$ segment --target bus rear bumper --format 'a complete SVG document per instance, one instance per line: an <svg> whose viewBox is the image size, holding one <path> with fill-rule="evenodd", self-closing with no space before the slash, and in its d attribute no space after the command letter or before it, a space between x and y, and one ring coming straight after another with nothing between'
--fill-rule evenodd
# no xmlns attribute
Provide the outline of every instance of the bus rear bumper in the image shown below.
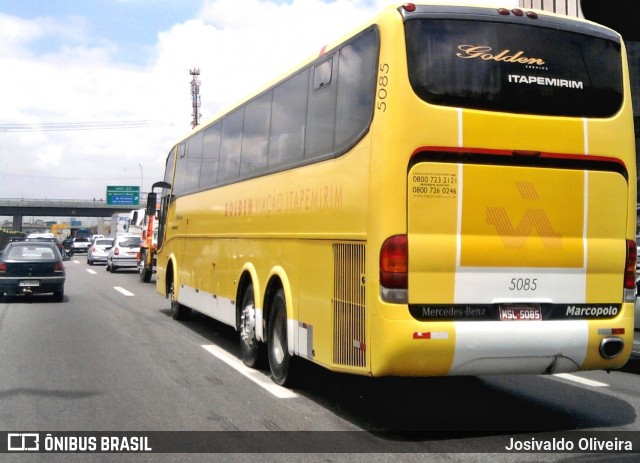
<svg viewBox="0 0 640 463"><path fill-rule="evenodd" d="M511 374L528 373L556 373L577 371L585 360L588 342L588 321L576 321L518 322L505 322L501 321L478 323L456 322L455 327L456 338L454 359L449 374L459 375L507 373Z"/></svg>
<svg viewBox="0 0 640 463"><path fill-rule="evenodd" d="M387 321L387 323L404 325L402 329L392 329L395 333L404 332L393 340L387 336L383 346L389 355L385 357L381 351L372 352L372 376L420 376L518 374L545 374L566 373L585 370L622 368L631 354L633 330L632 319L620 318L615 320L573 320L516 322L494 321L470 322L444 322L420 324Z"/></svg>

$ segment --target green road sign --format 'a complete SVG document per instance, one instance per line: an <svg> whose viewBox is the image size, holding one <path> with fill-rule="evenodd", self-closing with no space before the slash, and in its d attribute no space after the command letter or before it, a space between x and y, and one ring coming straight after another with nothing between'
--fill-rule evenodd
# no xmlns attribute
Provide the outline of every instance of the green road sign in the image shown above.
<svg viewBox="0 0 640 463"><path fill-rule="evenodd" d="M107 186L106 198L107 200L107 205L115 205L138 206L140 202L140 186Z"/></svg>

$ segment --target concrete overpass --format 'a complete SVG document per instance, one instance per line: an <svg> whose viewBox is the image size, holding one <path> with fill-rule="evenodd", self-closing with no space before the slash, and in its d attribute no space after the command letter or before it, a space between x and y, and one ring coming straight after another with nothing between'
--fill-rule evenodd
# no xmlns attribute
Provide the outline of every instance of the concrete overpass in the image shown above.
<svg viewBox="0 0 640 463"><path fill-rule="evenodd" d="M73 199L24 199L0 198L0 216L9 216L13 217L13 229L17 231L22 230L23 216L54 217L111 217L114 213L129 212L134 209L145 208L146 196L140 205L113 204L107 204L106 201Z"/></svg>

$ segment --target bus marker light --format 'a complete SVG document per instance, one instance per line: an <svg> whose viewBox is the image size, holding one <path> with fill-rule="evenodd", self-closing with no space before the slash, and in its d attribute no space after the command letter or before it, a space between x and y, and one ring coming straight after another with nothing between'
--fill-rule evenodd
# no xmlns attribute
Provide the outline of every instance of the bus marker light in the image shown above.
<svg viewBox="0 0 640 463"><path fill-rule="evenodd" d="M500 15L504 15L506 16L510 15L510 13L509 9L505 8L500 8L497 10Z"/></svg>
<svg viewBox="0 0 640 463"><path fill-rule="evenodd" d="M538 14L532 11L527 11L526 14L527 17L531 19L538 19Z"/></svg>
<svg viewBox="0 0 640 463"><path fill-rule="evenodd" d="M366 344L356 340L353 340L353 347L357 349L364 350L366 350Z"/></svg>
<svg viewBox="0 0 640 463"><path fill-rule="evenodd" d="M413 335L413 339L448 339L449 335L448 336L448 332L414 332Z"/></svg>
<svg viewBox="0 0 640 463"><path fill-rule="evenodd" d="M600 328L602 329L598 329L598 335L604 336L613 335L624 335L625 333L625 328L611 328L613 329L606 328Z"/></svg>
<svg viewBox="0 0 640 463"><path fill-rule="evenodd" d="M526 150L513 150L512 153L515 156L522 156L537 157L541 156L541 152L540 151Z"/></svg>
<svg viewBox="0 0 640 463"><path fill-rule="evenodd" d="M412 3L406 3L403 5L403 9L408 12L414 12L416 8L416 5Z"/></svg>
<svg viewBox="0 0 640 463"><path fill-rule="evenodd" d="M524 13L521 9L515 8L511 10L514 15L517 16L523 16L524 14Z"/></svg>

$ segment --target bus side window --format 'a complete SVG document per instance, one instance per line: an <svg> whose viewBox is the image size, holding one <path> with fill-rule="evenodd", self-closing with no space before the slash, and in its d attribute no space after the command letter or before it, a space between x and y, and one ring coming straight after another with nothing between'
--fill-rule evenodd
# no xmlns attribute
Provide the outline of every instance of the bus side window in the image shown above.
<svg viewBox="0 0 640 463"><path fill-rule="evenodd" d="M189 138L187 146L187 163L185 175L185 191L191 191L196 190L199 186L200 173L203 154L203 131L200 131Z"/></svg>
<svg viewBox="0 0 640 463"><path fill-rule="evenodd" d="M332 69L333 59L331 58L314 67L314 91L317 91L330 85L332 78Z"/></svg>
<svg viewBox="0 0 640 463"><path fill-rule="evenodd" d="M306 123L308 78L309 72L307 68L281 84L273 90L272 119L269 147L269 168L276 166L288 165L293 164L303 159L304 141L304 130ZM286 143L278 143L279 140L286 140Z"/></svg>
<svg viewBox="0 0 640 463"><path fill-rule="evenodd" d="M378 47L378 40L375 31L370 31L341 49L338 66L338 92L336 118L335 150L340 151L349 148L367 130L373 114Z"/></svg>
<svg viewBox="0 0 640 463"><path fill-rule="evenodd" d="M203 152L199 184L201 188L212 187L216 185L218 178L218 169L220 153L221 133L221 122L219 121L204 131Z"/></svg>
<svg viewBox="0 0 640 463"><path fill-rule="evenodd" d="M268 92L247 104L245 108L244 126L243 130L240 175L245 176L261 172L266 170L268 162L268 148L269 132L271 121L271 104L272 92Z"/></svg>
<svg viewBox="0 0 640 463"><path fill-rule="evenodd" d="M337 87L332 80L334 61L333 56L313 67L312 86L309 92L309 100L307 116L307 129L305 143L305 160L328 154L333 152L334 145L335 117L336 109Z"/></svg>
<svg viewBox="0 0 640 463"><path fill-rule="evenodd" d="M181 195L185 190L185 178L187 167L186 142L178 144L178 159L176 160L176 164L174 180L174 194Z"/></svg>
<svg viewBox="0 0 640 463"><path fill-rule="evenodd" d="M219 182L232 181L236 180L240 174L240 158L242 142L244 114L244 106L222 119L222 136L219 163L218 172L218 178Z"/></svg>

